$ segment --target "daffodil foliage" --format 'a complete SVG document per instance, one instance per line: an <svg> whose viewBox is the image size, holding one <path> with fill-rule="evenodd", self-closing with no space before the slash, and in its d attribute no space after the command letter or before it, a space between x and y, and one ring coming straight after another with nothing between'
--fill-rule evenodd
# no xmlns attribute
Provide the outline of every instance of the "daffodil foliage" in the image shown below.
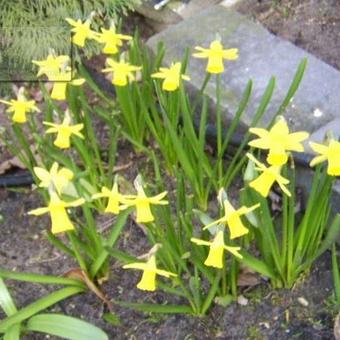
<svg viewBox="0 0 340 340"><path fill-rule="evenodd" d="M262 120L274 91L275 79L270 80L252 120L239 145L235 145L238 128L251 96L252 82L248 82L233 119L226 125L222 113L223 88L220 74L235 64L240 55L237 47L226 48L222 36L196 47L190 45L182 58L164 66L163 59L165 48L160 45L157 55L152 56L138 38L120 33L114 24L96 30L91 18L68 19L74 46L80 52L88 43L100 45L103 56L100 75L107 78L111 94L102 91L85 67L65 55L56 55L52 49L45 59L33 61L39 78L48 82L39 84L44 103L36 103L24 88L16 89L14 97L1 99L11 122L11 130L3 141L32 173L38 191L42 194L42 203L37 202L27 214L31 220L46 214L46 233L50 242L78 262L77 277L104 302L108 301L99 284L110 277L112 257L116 260L115 265L124 269L121 275L130 275L137 288L146 293L161 290L165 293L176 295L183 305L162 306L140 305L139 309L147 311L180 312L204 315L215 301L229 301L237 298L240 268L246 267L270 279L273 287L292 287L301 273L307 272L315 260L332 244L340 228L339 214L332 221L330 196L335 177L340 176L340 144L337 137L329 134L322 143L309 142L314 155L310 165L315 171L305 206L299 203L297 195L295 155L303 153L310 133L295 130L284 117L284 111L297 90L307 62L301 61L286 98L267 126ZM208 102L205 95L207 86L216 90L216 149L212 150L205 137L208 126ZM185 88L189 82L192 58L207 59L206 65L199 60L195 61L204 76L203 85L195 98ZM118 241L123 233L125 241L135 229L146 247L121 250ZM120 164L123 142L131 144L134 154L131 164ZM115 296L115 303L131 303L121 301ZM130 226L128 234L123 230L126 225ZM274 205L271 197L278 197ZM238 186L232 185L238 177Z"/></svg>

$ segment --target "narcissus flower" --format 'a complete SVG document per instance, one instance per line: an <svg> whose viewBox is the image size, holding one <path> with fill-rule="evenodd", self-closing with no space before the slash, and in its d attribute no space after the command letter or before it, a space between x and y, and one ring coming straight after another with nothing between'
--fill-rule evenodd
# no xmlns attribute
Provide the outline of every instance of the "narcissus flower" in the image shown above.
<svg viewBox="0 0 340 340"><path fill-rule="evenodd" d="M43 168L39 167L34 167L33 169L35 174L41 182L40 181L39 187L48 188L52 185L59 195L60 195L62 191L70 182L73 178L74 175L72 171L64 167L58 170L59 165L55 161L49 171Z"/></svg>
<svg viewBox="0 0 340 340"><path fill-rule="evenodd" d="M50 81L55 80L54 76L58 76L60 72L66 68L70 61L70 57L66 55L55 56L51 54L49 54L47 58L48 59L37 61L33 60L32 63L37 65L39 66L39 70L37 74L38 77L42 75L46 75ZM71 80L71 74L66 74L67 78L66 78L62 80L69 81Z"/></svg>
<svg viewBox="0 0 340 340"><path fill-rule="evenodd" d="M11 118L13 122L18 123L23 123L27 122L27 118L26 114L33 111L40 112L40 110L36 107L35 102L34 100L27 100L24 95L20 94L20 90L19 93L17 97L17 100L11 99L10 101L0 100L0 102L5 104L9 106L6 111L7 112L13 113L12 118Z"/></svg>
<svg viewBox="0 0 340 340"><path fill-rule="evenodd" d="M210 242L203 240L195 238L191 238L191 242L200 245L210 246L210 248L208 256L204 263L207 266L211 266L217 268L223 268L223 255L225 250L231 253L238 258L242 258L242 255L239 253L240 247L230 246L226 246L224 242L224 235L223 231L218 231L213 240L213 242Z"/></svg>
<svg viewBox="0 0 340 340"><path fill-rule="evenodd" d="M38 216L46 213L50 213L52 226L50 231L54 234L76 229L71 222L67 213L66 208L71 207L76 207L82 205L85 201L83 198L79 199L72 202L66 202L62 201L56 193L52 191L50 201L47 207L38 208L28 212L29 215L33 215Z"/></svg>
<svg viewBox="0 0 340 340"><path fill-rule="evenodd" d="M171 68L166 68L162 67L160 68L160 72L152 74L151 77L156 78L164 79L162 86L162 89L168 91L172 91L176 90L179 86L180 82L180 79L189 80L191 79L186 75L181 74L181 64L182 63L178 62L176 63L172 63L170 67Z"/></svg>
<svg viewBox="0 0 340 340"><path fill-rule="evenodd" d="M247 157L252 161L259 167L255 169L263 173L254 180L249 183L249 186L258 192L264 197L267 197L272 186L276 181L281 189L286 195L290 197L291 195L289 191L284 185L289 184L289 180L285 178L280 175L281 167L274 165L267 167L262 163L257 160L252 154L246 153Z"/></svg>
<svg viewBox="0 0 340 340"><path fill-rule="evenodd" d="M227 224L229 228L230 232L230 239L234 239L242 236L248 233L249 231L243 224L240 218L240 216L244 215L249 213L260 206L260 204L257 204L250 207L243 206L236 210L234 208L228 200L224 200L223 204L224 208L224 213L225 215L221 218L205 226L203 230L204 230L218 224Z"/></svg>
<svg viewBox="0 0 340 340"><path fill-rule="evenodd" d="M73 27L71 30L74 34L72 38L72 42L77 45L81 47L84 47L86 38L87 39L95 39L97 34L96 32L91 30L90 25L91 24L90 20L85 20L87 21L83 22L79 19L76 21L70 18L66 18L65 20Z"/></svg>
<svg viewBox="0 0 340 340"><path fill-rule="evenodd" d="M105 212L116 214L120 214L118 213L124 208L120 204L122 201L123 195L120 194L118 190L118 184L115 182L111 191L106 186L102 187L101 192L93 195L91 199L96 199L104 197L108 197L108 202L106 208L105 207Z"/></svg>
<svg viewBox="0 0 340 340"><path fill-rule="evenodd" d="M340 176L340 142L333 139L332 138L329 142L328 146L311 142L310 145L314 152L315 152L321 155L314 157L310 163L310 166L313 166L324 161L328 161L327 173L332 176Z"/></svg>
<svg viewBox="0 0 340 340"><path fill-rule="evenodd" d="M143 270L143 274L141 279L137 286L139 289L147 291L155 291L156 287L156 275L164 276L168 278L172 276L172 277L176 277L177 275L171 272L163 270L157 268L156 263L156 258L153 254L146 263L139 262L128 264L123 266L124 269L134 269Z"/></svg>
<svg viewBox="0 0 340 340"><path fill-rule="evenodd" d="M122 45L124 40L128 41L132 39L132 37L128 35L119 34L115 32L115 27L111 27L111 28L107 30L108 29L101 28L101 33L97 33L97 34L95 38L99 43L105 44L102 50L103 53L108 54L114 54L118 53L120 45L121 47Z"/></svg>
<svg viewBox="0 0 340 340"><path fill-rule="evenodd" d="M286 120L281 116L274 126L268 131L266 129L258 128L250 128L249 131L255 134L260 137L248 143L250 146L262 149L268 149L269 153L267 159L268 163L272 165L282 165L287 162L288 158L286 151L290 151L303 152L304 148L301 142L305 140L309 137L309 133L301 131L293 133L289 133L289 129Z"/></svg>
<svg viewBox="0 0 340 340"><path fill-rule="evenodd" d="M136 220L137 223L146 223L154 221L154 217L151 211L151 205L164 205L168 204L168 201L162 199L167 195L166 191L159 194L151 197L147 197L141 184L135 181L135 186L137 191L137 195L133 195L127 196L122 197L122 202L127 206L135 206L137 215Z"/></svg>
<svg viewBox="0 0 340 340"><path fill-rule="evenodd" d="M84 138L84 137L80 132L83 128L83 124L70 125L71 121L70 115L66 114L65 113L65 117L62 123L63 124L57 124L49 122L43 122L44 125L51 126L51 127L46 130L46 133L57 133L57 137L55 141L54 140L54 145L62 149L69 148L70 146L70 139L71 135L75 135L80 138Z"/></svg>
<svg viewBox="0 0 340 340"><path fill-rule="evenodd" d="M66 98L66 93L67 87L68 85L77 86L81 86L85 81L85 79L83 78L74 79L70 81L66 81L64 80L71 79L71 72L69 68L68 69L68 70L64 72L60 72L59 74L55 74L53 80L56 82L54 82L51 94L51 98L57 100L65 100Z"/></svg>
<svg viewBox="0 0 340 340"><path fill-rule="evenodd" d="M194 48L199 52L192 55L197 58L208 58L208 63L206 69L208 73L218 74L224 71L223 59L230 60L236 60L238 57L238 48L224 49L223 50L223 46L220 41L214 40L210 45L209 49L204 48L198 46Z"/></svg>
<svg viewBox="0 0 340 340"><path fill-rule="evenodd" d="M135 80L134 74L132 73L141 69L141 67L132 65L122 60L118 62L112 59L107 59L107 63L109 67L102 70L102 72L113 72L113 74L112 83L117 86L126 86L130 80L130 82Z"/></svg>

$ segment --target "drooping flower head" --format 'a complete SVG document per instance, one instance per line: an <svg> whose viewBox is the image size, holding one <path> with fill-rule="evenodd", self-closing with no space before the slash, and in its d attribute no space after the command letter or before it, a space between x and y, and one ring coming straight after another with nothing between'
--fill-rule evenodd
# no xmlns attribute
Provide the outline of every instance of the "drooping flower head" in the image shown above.
<svg viewBox="0 0 340 340"><path fill-rule="evenodd" d="M116 85L117 86L125 86L130 82L135 80L135 77L133 73L141 69L141 67L129 64L123 60L121 60L118 62L112 59L108 58L107 61L108 67L102 70L102 72L111 72L113 73L112 84Z"/></svg>
<svg viewBox="0 0 340 340"><path fill-rule="evenodd" d="M176 63L172 63L170 67L170 68L161 67L159 72L152 74L151 77L156 78L164 79L162 86L162 89L166 91L174 91L178 88L180 84L180 80L183 79L188 81L190 79L187 75L181 74L181 64L182 63L178 62Z"/></svg>
<svg viewBox="0 0 340 340"><path fill-rule="evenodd" d="M139 289L147 291L155 291L156 287L156 275L165 276L163 277L169 278L170 276L174 277L178 276L171 272L163 270L157 268L156 263L156 256L153 254L146 263L140 262L133 263L129 264L123 266L124 269L134 269L143 270L142 278L141 279L137 286Z"/></svg>
<svg viewBox="0 0 340 340"><path fill-rule="evenodd" d="M115 181L113 186L111 190L110 191L107 187L103 186L100 193L94 194L91 199L96 199L104 197L108 197L108 202L106 208L105 207L105 212L116 214L116 215L119 214L120 210L124 209L125 208L119 204L122 202L123 195L120 194L118 189L118 185L116 181Z"/></svg>
<svg viewBox="0 0 340 340"><path fill-rule="evenodd" d="M75 228L69 217L67 213L66 208L72 207L76 207L81 205L86 201L82 198L71 202L66 202L60 199L56 192L52 192L50 196L50 201L47 207L38 208L28 212L29 215L33 215L38 216L49 212L51 219L51 232L54 234L76 229Z"/></svg>
<svg viewBox="0 0 340 340"><path fill-rule="evenodd" d="M23 123L27 122L27 118L26 114L29 112L34 112L32 111L40 112L40 111L36 106L36 104L34 100L27 100L23 93L23 88L20 88L18 92L17 98L16 100L12 99L10 101L0 100L0 102L5 104L8 105L6 112L13 113L12 118L11 118L13 122L22 124Z"/></svg>
<svg viewBox="0 0 340 340"><path fill-rule="evenodd" d="M46 75L49 81L53 82L53 86L51 94L51 98L57 100L66 100L66 91L68 85L76 86L80 86L85 82L85 78L72 79L72 75L73 76L71 67L69 66L70 58L67 56L55 56L50 54L46 60L38 61L32 61L40 67L37 76Z"/></svg>
<svg viewBox="0 0 340 340"><path fill-rule="evenodd" d="M208 58L208 63L206 69L207 73L217 74L222 73L224 70L223 60L236 60L238 57L238 48L224 49L223 50L223 46L220 41L216 40L210 44L210 46L208 49L198 46L194 48L199 52L193 54L194 57L199 58Z"/></svg>
<svg viewBox="0 0 340 340"><path fill-rule="evenodd" d="M270 165L282 165L286 163L288 159L287 151L303 152L304 148L301 142L305 140L309 137L309 133L301 131L300 132L290 133L286 120L281 116L278 120L268 132L266 129L258 128L250 128L249 131L255 134L260 137L248 143L250 146L262 149L269 150L267 160Z"/></svg>
<svg viewBox="0 0 340 340"><path fill-rule="evenodd" d="M168 201L162 199L167 195L166 191L159 194L155 196L147 197L144 191L139 175L134 182L135 187L137 191L137 195L124 196L121 201L127 206L136 206L136 216L137 214L136 221L138 223L146 223L154 221L154 217L151 210L151 205L167 205Z"/></svg>
<svg viewBox="0 0 340 340"><path fill-rule="evenodd" d="M99 43L104 44L105 44L102 50L103 54L115 54L119 52L119 47L121 47L123 43L123 39L124 40L128 41L132 39L132 37L128 35L125 35L117 33L114 26L113 26L109 29L107 29L101 28L101 33L97 33L95 38Z"/></svg>
<svg viewBox="0 0 340 340"><path fill-rule="evenodd" d="M216 234L212 242L207 241L195 238L191 238L191 242L196 243L194 244L201 245L210 246L210 248L208 256L204 263L207 266L211 266L217 268L223 268L224 263L223 262L224 249L229 252L238 258L242 258L242 255L239 253L240 247L230 246L225 245L224 240L224 234L222 230L219 230Z"/></svg>
<svg viewBox="0 0 340 340"><path fill-rule="evenodd" d="M91 24L90 20L85 20L87 21L83 22L79 19L76 21L70 18L66 18L65 20L73 27L71 30L74 34L72 38L72 42L77 45L81 47L84 47L86 39L95 39L97 34L96 32L91 30L90 25Z"/></svg>
<svg viewBox="0 0 340 340"><path fill-rule="evenodd" d="M39 183L39 187L47 188L51 188L55 189L58 194L60 195L63 189L68 186L74 175L72 171L64 167L65 168L58 169L59 165L55 161L49 171L43 168L39 167L34 167L33 169L35 174L41 182Z"/></svg>
<svg viewBox="0 0 340 340"><path fill-rule="evenodd" d="M328 162L327 173L332 176L340 176L340 142L332 138L330 140L328 145L318 144L310 141L310 145L314 152L318 153L319 155L313 158L311 162L310 161L310 166L313 166L327 160Z"/></svg>
<svg viewBox="0 0 340 340"><path fill-rule="evenodd" d="M84 138L84 137L80 132L83 128L83 124L70 125L71 121L71 119L68 113L65 113L65 116L63 121L62 124L57 124L49 122L43 122L44 125L51 126L51 127L46 130L46 133L57 133L57 137L55 141L54 140L54 145L62 149L65 149L70 147L70 138L73 134L74 135L80 138Z"/></svg>
<svg viewBox="0 0 340 340"><path fill-rule="evenodd" d="M76 86L80 86L85 82L85 78L80 78L71 80L67 80L67 79L71 79L71 70L69 67L65 70L67 71L60 72L54 76L54 81L52 90L51 94L51 98L57 100L65 100L66 98L66 94L67 86L69 85Z"/></svg>
<svg viewBox="0 0 340 340"><path fill-rule="evenodd" d="M39 77L43 75L46 75L49 80L57 80L54 76L58 76L61 71L65 70L70 61L70 57L68 55L64 55L56 56L52 54L49 54L45 60L41 60L39 61L33 60L32 63L39 66L39 70L37 74L38 78ZM67 75L70 77L63 79L67 81L71 80L71 75Z"/></svg>
<svg viewBox="0 0 340 340"><path fill-rule="evenodd" d="M224 216L209 224L205 226L203 230L204 230L218 224L225 224L229 227L230 235L230 239L234 239L242 236L248 233L249 231L244 225L241 220L240 216L244 215L249 213L260 206L260 204L257 204L250 207L243 206L236 210L231 204L228 199L223 200L224 212Z"/></svg>
<svg viewBox="0 0 340 340"><path fill-rule="evenodd" d="M253 162L257 165L256 170L263 172L258 177L249 183L250 188L251 187L259 193L264 197L267 197L272 186L276 181L281 189L286 195L290 197L291 195L289 191L284 185L289 184L289 180L285 178L280 175L281 167L274 165L267 167L262 163L257 160L252 154L246 153L247 157Z"/></svg>

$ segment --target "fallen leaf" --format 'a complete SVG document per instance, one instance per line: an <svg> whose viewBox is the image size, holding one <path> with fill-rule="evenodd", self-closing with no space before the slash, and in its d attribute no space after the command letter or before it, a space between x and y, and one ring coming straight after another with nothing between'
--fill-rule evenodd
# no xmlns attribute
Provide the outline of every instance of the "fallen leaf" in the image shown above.
<svg viewBox="0 0 340 340"><path fill-rule="evenodd" d="M1 163L0 164L0 174L3 174L8 170L14 167L16 167L22 169L26 169L25 165L20 161L18 157L17 158L16 156L12 158L4 161Z"/></svg>
<svg viewBox="0 0 340 340"><path fill-rule="evenodd" d="M336 340L340 340L340 314L338 314L335 319L334 326L334 336Z"/></svg>
<svg viewBox="0 0 340 340"><path fill-rule="evenodd" d="M256 273L254 272L250 269L246 267L242 268L241 267L241 271L238 277L238 283L237 283L239 287L252 287L258 285L260 282L260 276Z"/></svg>

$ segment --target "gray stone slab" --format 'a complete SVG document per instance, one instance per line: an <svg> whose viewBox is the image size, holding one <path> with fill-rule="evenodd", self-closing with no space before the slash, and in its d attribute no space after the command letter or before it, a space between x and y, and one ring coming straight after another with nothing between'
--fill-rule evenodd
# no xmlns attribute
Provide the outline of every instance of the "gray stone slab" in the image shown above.
<svg viewBox="0 0 340 340"><path fill-rule="evenodd" d="M166 47L165 63L182 59L186 47L193 48L197 45L207 47L217 34L221 37L223 44L226 48L239 47L239 60L225 63L226 69L222 79L224 93L222 101L226 118L230 117L236 109L248 79L252 79L254 83L253 93L248 112L244 118L244 124L249 123L271 76L275 75L277 82L273 99L263 123L267 123L278 108L286 93L299 63L304 57L308 57L308 66L300 88L287 111L286 115L289 119L292 129L303 129L312 133L336 118L340 118L340 97L338 93L340 86L340 72L289 42L281 39L268 32L264 27L225 7L219 5L210 8L188 19L181 22L154 36L148 41L148 45L155 51L158 42L163 41ZM195 91L200 87L205 75L206 60L191 57L188 72L191 77L190 87ZM212 80L208 86L206 91L214 101L215 95L215 84Z"/></svg>
<svg viewBox="0 0 340 340"><path fill-rule="evenodd" d="M340 72L310 54L287 41L281 39L268 32L264 27L225 7L219 5L208 9L173 26L151 38L147 43L154 52L159 42L165 42L166 52L164 62L168 64L173 61L178 61L182 59L185 50L188 46L193 51L195 46L208 47L218 33L225 48L239 47L239 60L225 63L226 69L222 79L224 89L222 101L225 120L229 120L235 112L248 80L252 79L254 83L253 92L249 108L243 120L244 128L249 124L255 112L269 80L273 74L276 78L276 87L273 98L262 125L265 125L277 111L288 90L298 65L303 58L307 57L308 65L299 90L289 106L285 115L288 119L291 130L308 130L317 141L321 141L325 132L333 130L334 135L339 135L340 131ZM205 76L206 60L202 59L190 58L188 73L191 78L189 89L195 93L199 89ZM310 185L311 171L307 169L301 169L300 183L308 189ZM338 181L333 192L333 199L335 211L339 211L340 197L340 186ZM211 81L207 87L206 91L214 105L215 91L215 82ZM214 121L214 110L212 110L210 119Z"/></svg>

